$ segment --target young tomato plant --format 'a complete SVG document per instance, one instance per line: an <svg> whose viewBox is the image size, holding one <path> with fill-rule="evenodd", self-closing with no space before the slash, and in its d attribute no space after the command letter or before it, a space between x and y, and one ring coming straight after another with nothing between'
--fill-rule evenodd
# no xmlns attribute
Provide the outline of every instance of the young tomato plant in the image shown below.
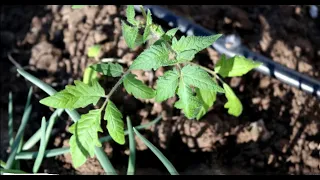
<svg viewBox="0 0 320 180"><path fill-rule="evenodd" d="M125 144L123 115L110 99L115 90L122 84L127 92L136 98L143 99L150 99L154 98L156 102L162 102L176 95L180 98L173 106L181 110L188 119L195 119L199 120L205 114L214 103L218 93L224 94L227 99L227 101L224 107L228 109L228 113L234 116L239 116L242 112L242 104L233 91L220 77L230 77L241 76L260 65L261 64L241 56L235 56L228 59L223 54L213 70L207 68L191 62L197 53L212 45L221 35L203 36L183 36L178 40L175 36L178 29L174 28L166 32L160 26L153 23L152 16L149 9L146 13L141 5L144 20L140 21L135 19L135 12L133 6L128 6L126 10L126 20L122 20L122 32L125 40L129 48L134 48L145 43L150 40L153 44L142 52L125 71L121 65L117 63L100 63L89 66L94 70L106 76L121 77L107 95L96 79L88 84L76 80L73 85L67 85L65 89L51 96L42 99L39 103L55 108L75 109L87 106L91 104L96 105L101 98L105 98L103 105L98 109L94 109L81 116L80 120L73 124L69 129L72 134L70 141L70 150L74 166L77 167L81 166L89 156L94 156L94 148L102 146L98 139L98 132L103 132L100 123L103 110L104 112L103 119L107 121L107 129L110 135L118 144ZM159 77L156 84L156 89L151 88L138 79L130 72L133 70L156 70L163 66L171 67L171 70L166 71L163 76Z"/></svg>

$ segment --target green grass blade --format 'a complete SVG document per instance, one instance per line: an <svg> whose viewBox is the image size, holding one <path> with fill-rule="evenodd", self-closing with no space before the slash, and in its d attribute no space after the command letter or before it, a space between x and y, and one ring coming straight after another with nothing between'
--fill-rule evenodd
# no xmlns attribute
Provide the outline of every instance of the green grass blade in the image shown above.
<svg viewBox="0 0 320 180"><path fill-rule="evenodd" d="M128 164L127 175L134 175L135 171L136 152L135 142L133 129L132 126L131 122L130 117L127 117L127 123L129 138L129 146L130 152Z"/></svg>
<svg viewBox="0 0 320 180"><path fill-rule="evenodd" d="M47 150L44 152L44 157L47 158L53 157L64 154L69 153L70 149L69 147L65 147L63 148L58 148ZM35 159L38 155L38 151L33 151L35 152L22 152L16 155L16 159L24 160L28 160Z"/></svg>
<svg viewBox="0 0 320 180"><path fill-rule="evenodd" d="M147 128L148 127L159 122L162 118L162 117L160 114L157 118L150 122L142 125L137 126L133 127L138 130Z"/></svg>
<svg viewBox="0 0 320 180"><path fill-rule="evenodd" d="M157 148L149 141L134 128L133 129L136 134L144 143L158 158L163 164L167 169L171 175L179 175L177 171L169 160L163 155L161 151Z"/></svg>
<svg viewBox="0 0 320 180"><path fill-rule="evenodd" d="M29 90L26 102L24 109L24 113L26 113L26 111L30 104L33 91L32 87L30 87ZM17 153L20 153L23 145L24 137L21 137L20 143L18 147ZM20 169L20 161L14 161L14 166L13 164L14 169Z"/></svg>
<svg viewBox="0 0 320 180"><path fill-rule="evenodd" d="M10 169L12 166L14 162L16 154L17 154L18 148L21 141L21 139L23 136L24 130L29 119L31 113L32 107L32 105L30 105L27 109L26 111L23 115L21 125L19 127L16 138L15 139L12 146L10 155L9 156L8 160L7 160L5 169Z"/></svg>
<svg viewBox="0 0 320 180"><path fill-rule="evenodd" d="M95 153L101 165L105 171L108 175L117 175L117 173L111 163L109 159L106 154L102 148L95 147Z"/></svg>
<svg viewBox="0 0 320 180"><path fill-rule="evenodd" d="M33 134L24 144L22 148L23 151L26 151L32 148L41 138L41 127L36 131L37 132Z"/></svg>
<svg viewBox="0 0 320 180"><path fill-rule="evenodd" d="M5 168L6 164L4 161L0 160L0 166L3 168Z"/></svg>
<svg viewBox="0 0 320 180"><path fill-rule="evenodd" d="M21 69L17 69L18 73L20 74L29 81L44 91L49 95L53 95L54 94L58 92L50 86L34 76L25 71ZM74 110L72 110L66 109L66 111L71 118L74 122L78 121L80 118L80 116L78 112Z"/></svg>
<svg viewBox="0 0 320 180"><path fill-rule="evenodd" d="M48 150L45 151L44 156L47 158L53 157L64 154L69 153L69 147L65 147L61 148L57 148ZM33 151L35 152L22 152L16 155L16 159L20 159L29 160L34 159L37 157L38 151ZM162 117L160 116L154 120L146 124L145 124L134 127L138 130L146 128L160 121ZM112 140L111 136L104 136L106 137L102 137L99 139L101 143L107 142L111 140ZM124 135L128 135L128 130L126 130Z"/></svg>
<svg viewBox="0 0 320 180"><path fill-rule="evenodd" d="M56 109L53 114L50 116L49 123L47 123L46 140L47 144L52 130L52 128L57 118L60 117L60 116L64 110L65 109ZM27 150L31 149L41 138L41 127L32 135L24 144L22 150L26 151Z"/></svg>
<svg viewBox="0 0 320 180"><path fill-rule="evenodd" d="M29 107L30 104L33 91L33 88L31 87L30 86L29 90L26 103L24 110L24 113L26 111L27 107Z"/></svg>
<svg viewBox="0 0 320 180"><path fill-rule="evenodd" d="M25 172L20 170L12 169L2 169L1 167L0 172L0 174L3 175L5 173L20 174L28 174Z"/></svg>
<svg viewBox="0 0 320 180"><path fill-rule="evenodd" d="M33 173L37 173L41 164L43 159L46 146L46 121L45 117L42 118L41 129L41 133L42 137L41 138L39 152L35 161L33 168Z"/></svg>
<svg viewBox="0 0 320 180"><path fill-rule="evenodd" d="M49 140L52 130L53 127L58 117L62 114L63 110L64 109L58 109L50 116L49 121L46 132L45 137L45 145L46 147Z"/></svg>
<svg viewBox="0 0 320 180"><path fill-rule="evenodd" d="M15 160L12 167L14 168L12 169L20 169L20 161ZM19 144L18 149L16 154L20 153L22 148L23 142L23 137L22 137Z"/></svg>
<svg viewBox="0 0 320 180"><path fill-rule="evenodd" d="M12 96L12 92L10 92L9 95L8 111L8 128L9 144L11 148L12 145L14 140L13 135L13 107Z"/></svg>

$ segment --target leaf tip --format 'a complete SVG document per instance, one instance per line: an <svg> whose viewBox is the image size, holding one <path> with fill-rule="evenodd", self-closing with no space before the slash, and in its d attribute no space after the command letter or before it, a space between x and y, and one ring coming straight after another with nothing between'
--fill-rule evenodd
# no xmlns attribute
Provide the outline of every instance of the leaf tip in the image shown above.
<svg viewBox="0 0 320 180"><path fill-rule="evenodd" d="M47 102L47 98L44 98L40 100L39 103L44 105L48 105L46 104Z"/></svg>

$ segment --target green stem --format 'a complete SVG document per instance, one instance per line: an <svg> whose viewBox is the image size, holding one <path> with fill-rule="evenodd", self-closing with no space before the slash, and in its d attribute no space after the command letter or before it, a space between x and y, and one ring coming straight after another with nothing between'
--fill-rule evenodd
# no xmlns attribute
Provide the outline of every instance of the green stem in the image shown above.
<svg viewBox="0 0 320 180"><path fill-rule="evenodd" d="M17 154L19 146L23 137L24 131L28 121L30 119L30 115L32 110L32 106L30 105L26 110L23 115L21 123L19 128L15 139L11 148L11 152L7 160L6 164L5 169L11 169L11 168L14 163L16 154Z"/></svg>
<svg viewBox="0 0 320 180"><path fill-rule="evenodd" d="M95 152L96 156L100 163L103 168L108 175L117 175L117 174L116 170L115 170L106 154L102 148L95 147Z"/></svg>
<svg viewBox="0 0 320 180"><path fill-rule="evenodd" d="M171 175L179 175L179 174L175 168L169 160L165 157L161 151L157 148L148 140L141 134L139 132L137 129L133 128L133 129L136 134L150 150L154 153L167 169Z"/></svg>
<svg viewBox="0 0 320 180"><path fill-rule="evenodd" d="M129 158L127 171L127 175L134 175L135 171L136 154L135 143L134 134L131 121L129 116L127 116L127 122L129 138L129 147L130 153Z"/></svg>
<svg viewBox="0 0 320 180"><path fill-rule="evenodd" d="M128 70L127 70L118 81L113 87L110 91L106 97L106 99L100 109L103 110L105 107L107 103L112 95L121 84L126 75L127 75L132 71Z"/></svg>
<svg viewBox="0 0 320 180"><path fill-rule="evenodd" d="M31 149L41 138L41 127L24 143L24 144L22 148L23 152L24 151ZM47 131L51 133L47 133L46 137L46 141L50 140L48 136L51 134L52 127L56 120L62 113L65 110L63 109L57 109L50 117L50 118L47 124Z"/></svg>
<svg viewBox="0 0 320 180"><path fill-rule="evenodd" d="M144 18L145 18L146 21L147 18L147 14L146 14L144 9L142 5L140 5L140 8Z"/></svg>

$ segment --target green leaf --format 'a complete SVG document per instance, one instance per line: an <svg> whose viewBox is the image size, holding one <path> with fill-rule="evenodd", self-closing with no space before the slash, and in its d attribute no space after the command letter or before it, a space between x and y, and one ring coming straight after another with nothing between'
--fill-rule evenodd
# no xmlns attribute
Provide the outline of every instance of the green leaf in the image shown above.
<svg viewBox="0 0 320 180"><path fill-rule="evenodd" d="M161 102L166 100L174 96L179 82L179 73L176 69L172 69L174 70L166 71L164 75L159 77L157 81L156 97L155 98L156 102Z"/></svg>
<svg viewBox="0 0 320 180"><path fill-rule="evenodd" d="M128 5L126 11L126 13L127 21L133 25L137 25L137 21L135 19L135 13L134 6L132 5Z"/></svg>
<svg viewBox="0 0 320 180"><path fill-rule="evenodd" d="M83 115L82 114L80 119L69 128L69 132L73 134L70 139L70 151L74 167L77 168L84 164L89 156L94 157L95 150L95 146L100 147L102 146L99 140L98 136L98 132L102 132L102 130L100 126L101 112L103 112L99 109L95 109L97 110L90 110L89 113Z"/></svg>
<svg viewBox="0 0 320 180"><path fill-rule="evenodd" d="M99 45L95 45L91 46L88 50L88 57L93 57L94 58L98 56L100 52L101 48L101 46Z"/></svg>
<svg viewBox="0 0 320 180"><path fill-rule="evenodd" d="M84 72L83 78L83 82L86 84L91 84L92 82L93 81L98 80L98 76L97 74L92 68L88 67L87 67Z"/></svg>
<svg viewBox="0 0 320 180"><path fill-rule="evenodd" d="M182 51L182 52L178 54L176 58L178 62L182 63L183 62L190 61L194 59L195 55L197 52L196 50L185 50L187 51Z"/></svg>
<svg viewBox="0 0 320 180"><path fill-rule="evenodd" d="M150 10L148 8L147 14L146 25L148 26L152 24L152 15Z"/></svg>
<svg viewBox="0 0 320 180"><path fill-rule="evenodd" d="M158 25L152 24L151 27L152 32L158 36L159 37L163 36L165 33L160 25Z"/></svg>
<svg viewBox="0 0 320 180"><path fill-rule="evenodd" d="M178 29L179 28L174 28L172 29L171 29L164 34L161 38L162 39L168 42L172 41L171 40L175 35Z"/></svg>
<svg viewBox="0 0 320 180"><path fill-rule="evenodd" d="M99 64L95 64L90 66L90 68L94 70L103 74L104 75L115 77L120 77L123 72L123 68L120 64L116 63L101 63Z"/></svg>
<svg viewBox="0 0 320 180"><path fill-rule="evenodd" d="M88 85L78 80L74 80L75 86L73 85L67 85L65 89L41 100L40 101L41 104L55 108L73 109L77 108L84 107L90 104L96 105L100 98L105 96L105 92L104 90L97 81L93 81L91 86Z"/></svg>
<svg viewBox="0 0 320 180"><path fill-rule="evenodd" d="M143 52L135 59L130 67L131 70L137 69L144 70L149 70L153 69L155 70L162 66L166 66L166 65L170 64L169 55L169 51L167 47L163 43L159 45L157 44L155 44L151 46L146 50Z"/></svg>
<svg viewBox="0 0 320 180"><path fill-rule="evenodd" d="M122 33L126 42L128 46L128 47L132 49L136 47L135 44L138 34L138 27L133 27L127 24L123 21L122 22Z"/></svg>
<svg viewBox="0 0 320 180"><path fill-rule="evenodd" d="M173 37L172 40L172 45L175 44L177 44L178 41L177 41L176 37Z"/></svg>
<svg viewBox="0 0 320 180"><path fill-rule="evenodd" d="M200 89L205 89L209 90L211 89L217 92L219 92L223 93L224 91L224 89L219 86L216 82L214 82L208 73L202 69L200 67L196 66L187 65L182 68L181 73L185 83L188 85L194 86Z"/></svg>
<svg viewBox="0 0 320 180"><path fill-rule="evenodd" d="M224 82L223 86L225 90L225 95L228 101L224 106L226 108L228 108L228 113L232 115L237 117L241 114L243 109L242 105L240 101L231 88L225 83Z"/></svg>
<svg viewBox="0 0 320 180"><path fill-rule="evenodd" d="M172 43L172 48L177 54L177 59L179 63L193 60L196 54L197 53L208 47L214 43L221 35L219 33L218 35L206 36L187 36L189 37L182 36L179 40L178 42L176 38L173 38Z"/></svg>
<svg viewBox="0 0 320 180"><path fill-rule="evenodd" d="M186 36L188 37L183 36L178 40L180 41L173 41L172 43L172 49L178 53L189 50L196 50L196 53L208 47L214 43L221 35L222 34L216 34L218 35L204 36Z"/></svg>
<svg viewBox="0 0 320 180"><path fill-rule="evenodd" d="M184 113L187 118L191 119L196 117L200 110L202 105L201 102L198 97L194 96L192 90L190 86L183 82L183 79L180 79L178 90L177 95L178 93L179 99L179 101L178 101L173 105L177 108L183 110Z"/></svg>
<svg viewBox="0 0 320 180"><path fill-rule="evenodd" d="M133 95L136 98L146 99L150 99L154 97L155 95L155 91L151 88L146 85L141 81L135 78L135 75L134 75L130 73L125 77L123 81L124 85L125 88L128 93Z"/></svg>
<svg viewBox="0 0 320 180"><path fill-rule="evenodd" d="M5 168L6 164L4 161L0 160L0 166L3 168Z"/></svg>
<svg viewBox="0 0 320 180"><path fill-rule="evenodd" d="M144 30L143 37L143 42L145 42L149 39L150 39L151 30L150 26L146 26Z"/></svg>
<svg viewBox="0 0 320 180"><path fill-rule="evenodd" d="M86 6L87 5L72 5L72 9L80 9Z"/></svg>
<svg viewBox="0 0 320 180"><path fill-rule="evenodd" d="M46 139L46 121L45 117L42 118L41 129L41 139L40 143L39 152L36 158L33 168L33 173L37 173L43 160L46 147L47 144Z"/></svg>
<svg viewBox="0 0 320 180"><path fill-rule="evenodd" d="M218 62L215 67L215 72L220 74L220 75L224 77L228 77L241 76L245 74L254 68L255 68L261 65L262 63L257 62L250 59L248 59L243 56L237 55L227 60L225 55L222 55L221 59Z"/></svg>
<svg viewBox="0 0 320 180"><path fill-rule="evenodd" d="M166 41L164 39L161 39L157 40L152 44L158 46L162 46L162 44L165 45ZM167 47L165 48L169 49ZM170 50L168 50L168 51L169 51Z"/></svg>
<svg viewBox="0 0 320 180"><path fill-rule="evenodd" d="M170 37L170 38L174 37L176 33L179 29L180 28L173 28L169 30L164 34L166 35Z"/></svg>
<svg viewBox="0 0 320 180"><path fill-rule="evenodd" d="M113 139L113 140L122 145L125 143L124 126L123 120L122 119L123 117L121 113L117 108L114 103L109 100L105 111L104 120L107 120L107 128L110 135Z"/></svg>
<svg viewBox="0 0 320 180"><path fill-rule="evenodd" d="M202 102L202 106L198 114L197 115L197 120L201 119L208 111L210 107L212 107L216 99L216 93L215 91L211 89L209 90L196 88L196 92L197 96L201 101Z"/></svg>
<svg viewBox="0 0 320 180"><path fill-rule="evenodd" d="M135 44L134 47L136 47L142 45L144 43L143 39L143 35L142 35L138 33L137 37L134 44Z"/></svg>

